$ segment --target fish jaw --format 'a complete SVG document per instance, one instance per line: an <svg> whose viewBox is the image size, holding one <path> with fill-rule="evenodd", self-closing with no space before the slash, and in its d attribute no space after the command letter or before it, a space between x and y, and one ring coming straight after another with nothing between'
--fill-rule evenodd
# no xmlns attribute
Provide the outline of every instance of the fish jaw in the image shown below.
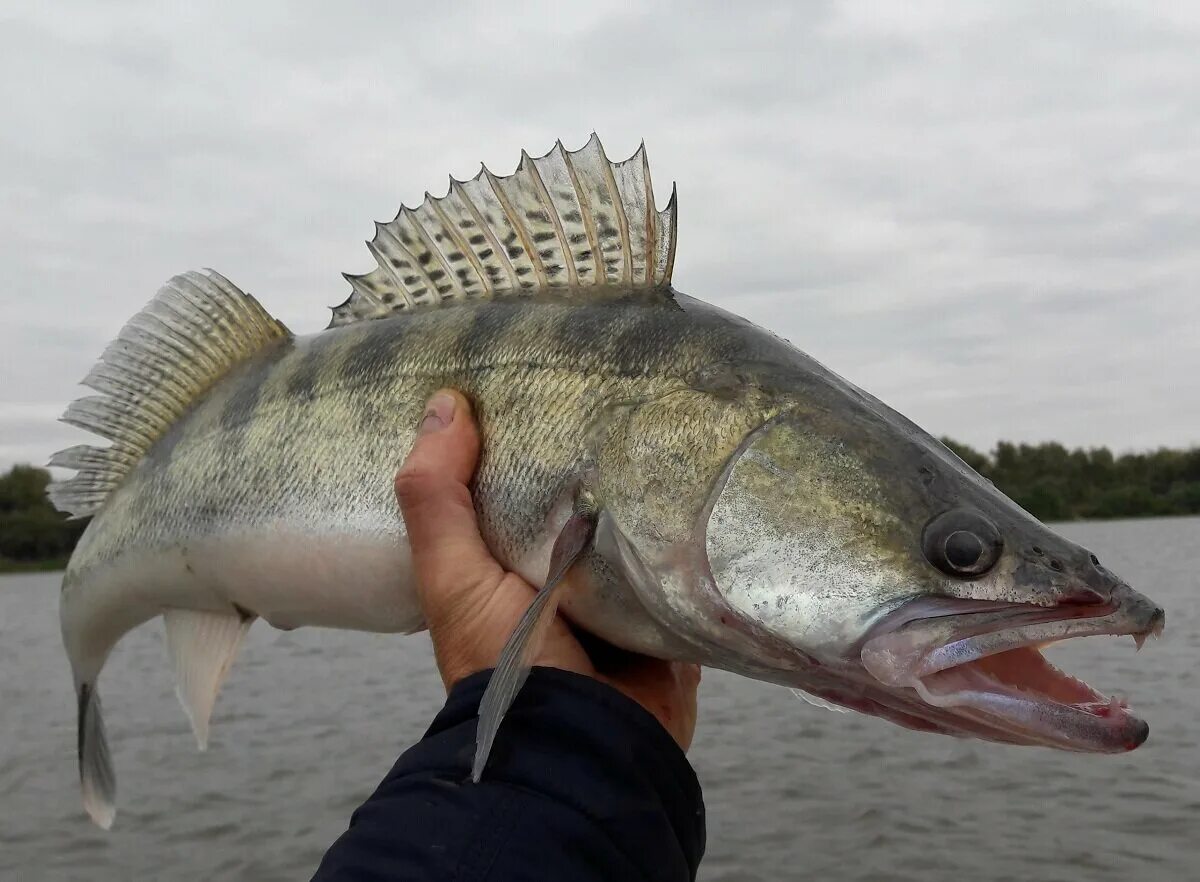
<svg viewBox="0 0 1200 882"><path fill-rule="evenodd" d="M1147 637L1161 634L1165 617L1162 609L1124 585L1107 602L1088 604L1064 603L1051 608L1028 604L992 604L989 611L979 602L927 597L908 602L874 627L860 648L861 666L892 699L897 711L929 724L925 728L1015 744L1040 745L1087 753L1117 753L1135 749L1148 738L1148 725L1131 712L1123 699L1107 696L1055 667L1040 652L1041 647L1069 638L1100 635L1131 635L1139 647Z"/></svg>

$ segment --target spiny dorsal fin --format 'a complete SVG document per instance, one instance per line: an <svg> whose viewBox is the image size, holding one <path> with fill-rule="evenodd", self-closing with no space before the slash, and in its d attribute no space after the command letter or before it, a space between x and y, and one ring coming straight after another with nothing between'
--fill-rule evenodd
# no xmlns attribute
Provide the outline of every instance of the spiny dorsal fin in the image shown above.
<svg viewBox="0 0 1200 882"><path fill-rule="evenodd" d="M378 225L368 246L379 267L362 276L345 275L354 290L347 301L333 309L332 327L448 301L585 289L626 291L666 288L670 283L676 240L676 199L674 190L665 210L656 211L644 144L627 161L610 163L595 133L582 149L569 153L559 141L548 154L534 160L525 152L513 175L499 179L485 167L470 181L451 180L448 194L437 199L429 195L415 210L403 206L393 221Z"/></svg>
<svg viewBox="0 0 1200 882"><path fill-rule="evenodd" d="M288 330L265 311L257 301L211 269L204 274L192 271L172 278L140 313L131 318L102 356L101 360L82 382L102 395L84 397L70 405L61 420L111 440L109 448L80 445L55 453L48 465L78 470L76 477L50 485L48 495L56 507L78 517L93 514L157 439L219 378L235 365L277 339L289 336Z"/></svg>

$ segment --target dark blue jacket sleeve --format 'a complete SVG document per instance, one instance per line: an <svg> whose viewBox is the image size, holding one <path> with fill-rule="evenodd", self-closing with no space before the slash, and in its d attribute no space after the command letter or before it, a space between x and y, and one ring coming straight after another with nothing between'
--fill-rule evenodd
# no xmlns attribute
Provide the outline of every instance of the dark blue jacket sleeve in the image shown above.
<svg viewBox="0 0 1200 882"><path fill-rule="evenodd" d="M491 672L481 672L458 683L422 740L403 754L373 795L354 813L349 828L325 855L313 882L340 882L521 880L660 880L666 882L694 879L705 841L704 812L698 780L680 748L652 715L618 691L591 678L551 668L534 668L503 724L481 783L469 781L479 703Z"/></svg>

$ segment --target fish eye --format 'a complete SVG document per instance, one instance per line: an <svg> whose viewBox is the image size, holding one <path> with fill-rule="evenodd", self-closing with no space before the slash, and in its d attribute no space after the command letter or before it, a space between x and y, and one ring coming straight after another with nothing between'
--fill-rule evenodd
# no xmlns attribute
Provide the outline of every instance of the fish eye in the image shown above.
<svg viewBox="0 0 1200 882"><path fill-rule="evenodd" d="M981 538L966 530L958 530L948 536L945 542L945 555L948 562L958 570L965 570L975 566L985 551Z"/></svg>
<svg viewBox="0 0 1200 882"><path fill-rule="evenodd" d="M982 575L989 571L999 559L1003 544L997 528L980 513L966 509L954 509L937 516L926 526L923 537L923 551L928 561L944 573L961 578L970 578Z"/></svg>

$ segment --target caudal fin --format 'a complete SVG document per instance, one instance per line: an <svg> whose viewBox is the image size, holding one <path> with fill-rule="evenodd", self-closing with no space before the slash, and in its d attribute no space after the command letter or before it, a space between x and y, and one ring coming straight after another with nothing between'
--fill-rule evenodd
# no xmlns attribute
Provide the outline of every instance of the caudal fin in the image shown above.
<svg viewBox="0 0 1200 882"><path fill-rule="evenodd" d="M116 783L106 736L99 697L92 683L80 683L77 688L78 704L78 757L83 805L91 819L100 827L107 830L111 827L115 816Z"/></svg>

